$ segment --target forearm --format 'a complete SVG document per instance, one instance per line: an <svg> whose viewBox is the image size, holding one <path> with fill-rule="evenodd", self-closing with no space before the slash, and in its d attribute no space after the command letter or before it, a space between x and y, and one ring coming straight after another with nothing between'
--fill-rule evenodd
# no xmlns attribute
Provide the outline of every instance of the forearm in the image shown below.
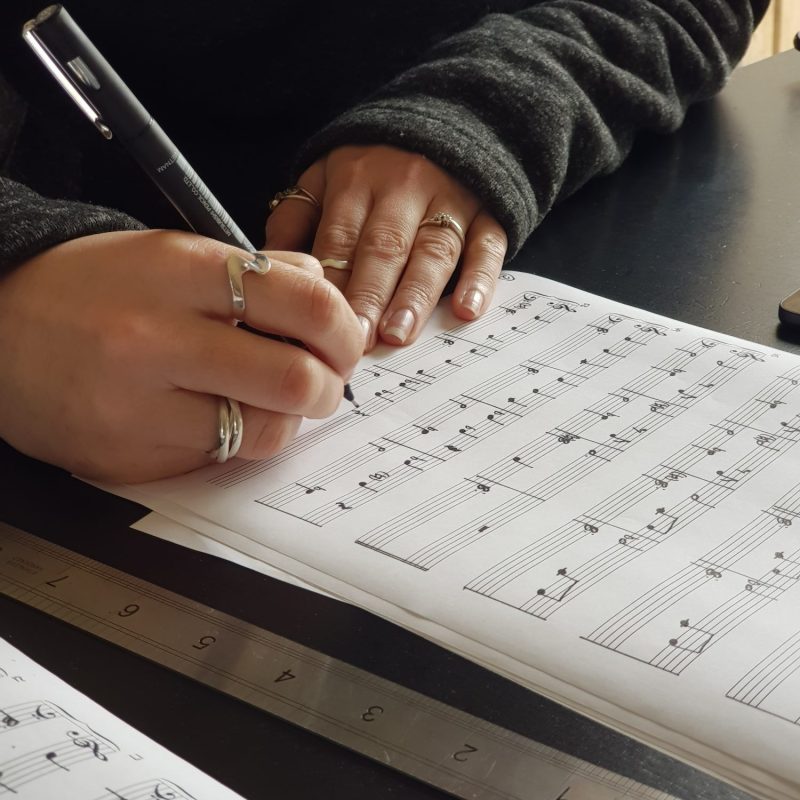
<svg viewBox="0 0 800 800"><path fill-rule="evenodd" d="M612 171L626 157L639 131L671 132L681 124L688 104L718 92L746 48L754 26L769 0L595 0L553 0L514 15L488 15L480 24L439 44L425 62L406 72L362 104L339 117L307 143L300 156L301 167L341 144L390 144L427 155L472 189L507 230L512 255L555 203L594 176Z"/></svg>

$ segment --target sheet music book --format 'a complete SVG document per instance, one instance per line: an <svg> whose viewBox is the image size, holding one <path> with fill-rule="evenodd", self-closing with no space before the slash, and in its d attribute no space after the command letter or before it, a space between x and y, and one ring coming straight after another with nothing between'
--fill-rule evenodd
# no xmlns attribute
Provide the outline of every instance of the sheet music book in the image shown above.
<svg viewBox="0 0 800 800"><path fill-rule="evenodd" d="M242 800L241 797L126 724L26 656L5 640L0 639L0 797L13 797L17 800L42 800L46 798L69 798L73 800Z"/></svg>
<svg viewBox="0 0 800 800"><path fill-rule="evenodd" d="M475 322L463 324L442 304L421 339L412 348L380 348L365 358L351 382L360 408L344 403L333 417L306 425L287 449L268 461L220 464L185 476L116 491L225 544L427 636L531 688L766 798L800 798L800 436L800 357L637 310L533 275L504 272L492 310Z"/></svg>

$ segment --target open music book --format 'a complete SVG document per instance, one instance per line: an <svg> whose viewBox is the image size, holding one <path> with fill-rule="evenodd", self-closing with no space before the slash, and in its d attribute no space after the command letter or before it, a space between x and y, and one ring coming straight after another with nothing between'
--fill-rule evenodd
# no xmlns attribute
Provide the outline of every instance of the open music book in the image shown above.
<svg viewBox="0 0 800 800"><path fill-rule="evenodd" d="M360 408L344 403L334 417L307 426L285 451L266 462L231 462L175 479L114 490L226 544L444 644L546 695L766 798L800 798L800 459L800 358L627 307L536 276L505 272L492 310L474 323L462 324L442 305L421 340L409 349L378 348L350 381Z"/></svg>

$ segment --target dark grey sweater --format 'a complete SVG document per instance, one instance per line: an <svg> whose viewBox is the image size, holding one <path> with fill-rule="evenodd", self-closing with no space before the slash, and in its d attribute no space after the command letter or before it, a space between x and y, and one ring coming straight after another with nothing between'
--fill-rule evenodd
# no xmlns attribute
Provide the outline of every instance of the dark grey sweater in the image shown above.
<svg viewBox="0 0 800 800"><path fill-rule="evenodd" d="M622 163L639 131L670 132L679 126L688 105L718 92L743 52L769 0L442 0L405 0L401 3L228 0L224 6L173 1L131 4L104 0L72 0L66 7L173 138L248 235L259 243L268 198L315 159L338 145L384 143L423 153L475 191L507 231L512 255L555 203L596 175L610 172ZM0 270L6 269L59 242L91 233L146 226L182 227L182 223L124 153L101 139L54 83L18 36L22 23L41 9L40 3L4 0L0 14Z"/></svg>

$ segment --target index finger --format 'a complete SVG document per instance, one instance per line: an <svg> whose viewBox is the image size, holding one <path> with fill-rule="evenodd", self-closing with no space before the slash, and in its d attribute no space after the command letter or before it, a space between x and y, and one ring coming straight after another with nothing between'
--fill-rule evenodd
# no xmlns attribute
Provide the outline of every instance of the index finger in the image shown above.
<svg viewBox="0 0 800 800"><path fill-rule="evenodd" d="M296 268L273 257L269 271L262 275L250 271L242 275L245 304L243 320L248 326L260 331L299 340L313 353L344 377L349 377L363 350L363 334L356 316L341 293L317 272ZM239 252L211 240L200 239L189 254L188 265L194 288L194 307L208 316L229 320L235 317L232 293L228 278L227 255ZM251 256L241 253L244 260Z"/></svg>

